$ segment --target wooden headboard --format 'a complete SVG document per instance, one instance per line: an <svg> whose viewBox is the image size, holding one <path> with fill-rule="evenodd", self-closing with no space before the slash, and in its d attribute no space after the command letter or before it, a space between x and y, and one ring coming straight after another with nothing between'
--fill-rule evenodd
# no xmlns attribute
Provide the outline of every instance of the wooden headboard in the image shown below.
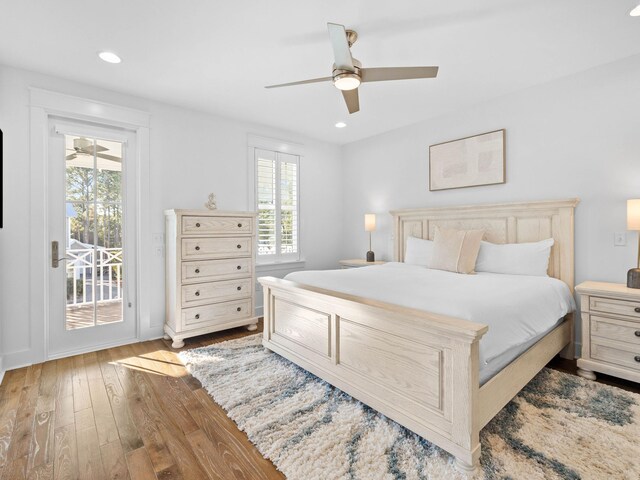
<svg viewBox="0 0 640 480"><path fill-rule="evenodd" d="M568 199L557 201L540 201L515 203L475 205L410 209L390 211L394 218L394 256L396 261L403 262L407 236L412 236L425 239L433 239L436 227L462 229L483 229L485 233L484 239L493 243L516 243L533 242L553 237L555 241L550 257L548 274L565 282L573 293L574 283L574 210L580 199Z"/></svg>

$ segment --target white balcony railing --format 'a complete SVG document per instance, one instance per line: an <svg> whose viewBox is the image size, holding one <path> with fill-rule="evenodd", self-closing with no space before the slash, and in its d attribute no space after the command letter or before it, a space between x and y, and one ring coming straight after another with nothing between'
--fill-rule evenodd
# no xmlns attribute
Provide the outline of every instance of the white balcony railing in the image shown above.
<svg viewBox="0 0 640 480"><path fill-rule="evenodd" d="M66 249L67 291L67 306L91 304L95 301L100 302L120 301L122 297L123 286L122 269L122 248L99 248L71 249Z"/></svg>

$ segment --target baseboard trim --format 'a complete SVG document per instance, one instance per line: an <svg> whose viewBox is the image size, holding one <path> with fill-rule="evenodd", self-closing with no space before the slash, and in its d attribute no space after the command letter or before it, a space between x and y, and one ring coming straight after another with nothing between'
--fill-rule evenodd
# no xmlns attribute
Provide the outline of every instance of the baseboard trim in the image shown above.
<svg viewBox="0 0 640 480"><path fill-rule="evenodd" d="M73 349L61 352L57 352L49 355L48 360L53 360L86 353L94 352L110 348L136 343L140 341L137 337L131 337L129 338L120 340L112 342L106 342L102 344L95 345L88 347L82 347L77 349Z"/></svg>
<svg viewBox="0 0 640 480"><path fill-rule="evenodd" d="M0 356L0 383L1 385L5 372L3 366L3 358L4 357Z"/></svg>

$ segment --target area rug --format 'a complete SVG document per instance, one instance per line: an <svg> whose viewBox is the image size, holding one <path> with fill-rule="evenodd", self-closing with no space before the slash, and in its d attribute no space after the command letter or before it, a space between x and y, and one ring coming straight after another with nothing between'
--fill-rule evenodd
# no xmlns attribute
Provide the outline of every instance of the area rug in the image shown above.
<svg viewBox="0 0 640 480"><path fill-rule="evenodd" d="M449 454L339 390L261 346L261 335L255 335L183 352L179 357L213 398L256 446L289 480L378 479L456 479L469 478L456 470ZM481 468L473 477L486 479L640 479L640 396L545 368L481 431Z"/></svg>

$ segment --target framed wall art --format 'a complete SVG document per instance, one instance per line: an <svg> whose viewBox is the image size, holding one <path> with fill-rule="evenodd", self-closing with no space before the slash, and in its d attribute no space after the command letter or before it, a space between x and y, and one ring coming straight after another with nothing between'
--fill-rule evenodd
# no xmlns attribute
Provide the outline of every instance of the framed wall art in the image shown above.
<svg viewBox="0 0 640 480"><path fill-rule="evenodd" d="M505 129L494 131L429 146L429 190L434 191L505 183Z"/></svg>

